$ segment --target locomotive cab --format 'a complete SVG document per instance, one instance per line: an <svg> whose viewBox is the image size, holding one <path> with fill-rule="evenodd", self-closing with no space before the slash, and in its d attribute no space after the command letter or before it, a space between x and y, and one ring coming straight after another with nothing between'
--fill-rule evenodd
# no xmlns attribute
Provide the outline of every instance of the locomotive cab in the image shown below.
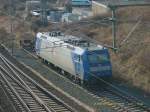
<svg viewBox="0 0 150 112"><path fill-rule="evenodd" d="M73 52L73 60L76 76L80 78L81 79L87 80L91 79L92 76L101 77L110 77L112 76L112 72L110 58L109 54L108 49L104 48L105 49L91 50L87 50L87 49L83 51L79 51L78 49L78 52L76 51Z"/></svg>
<svg viewBox="0 0 150 112"><path fill-rule="evenodd" d="M87 72L89 72L84 75L86 76L87 74L87 77L84 78L88 78L87 79L92 76L101 77L101 78L104 77L111 77L112 75L112 68L110 60L110 55L109 57L108 49L101 49L103 50L99 50L87 52L87 61L88 59L87 63L88 61L87 65L88 63L88 68Z"/></svg>

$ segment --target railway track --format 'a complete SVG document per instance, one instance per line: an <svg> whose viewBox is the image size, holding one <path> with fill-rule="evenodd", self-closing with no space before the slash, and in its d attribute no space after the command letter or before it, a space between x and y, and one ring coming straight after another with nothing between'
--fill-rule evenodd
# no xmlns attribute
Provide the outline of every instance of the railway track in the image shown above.
<svg viewBox="0 0 150 112"><path fill-rule="evenodd" d="M93 94L93 96L99 99L100 102L101 103L96 105L102 105L107 106L113 109L114 111L119 112L150 112L150 109L149 111L148 107L144 106L141 102L141 105L140 103L138 104L134 102L136 101L130 101L135 99L132 99L122 98L122 97L118 95L113 92L110 92L110 90L105 90L107 89L98 91L97 92L96 94Z"/></svg>
<svg viewBox="0 0 150 112"><path fill-rule="evenodd" d="M87 94L89 94L98 99L98 102L95 102L94 106L95 105L100 105L100 107L104 105L105 107L109 107L109 109L115 112L150 112L150 108L144 104L145 103L132 96L125 94L113 87L108 85L109 84L103 84L106 86L99 85L96 87L94 87L94 86L89 89L85 88L87 90ZM96 90L92 90L91 88L96 88ZM29 55L31 56L30 52Z"/></svg>
<svg viewBox="0 0 150 112"><path fill-rule="evenodd" d="M93 75L95 78L99 79L100 82L101 80L101 84L98 86L93 88L97 88L97 90L92 92L92 94L94 97L98 98L101 103L100 104L108 106L114 110L118 112L150 112L150 108L141 101L136 98L137 97L131 96L123 91L119 90L118 88L103 80ZM102 86L101 87L101 88L98 87Z"/></svg>
<svg viewBox="0 0 150 112"><path fill-rule="evenodd" d="M117 88L105 81L99 78L95 77L95 75L94 74L90 74L95 78L97 79L102 83L96 87L92 87L89 89L93 88L97 88L97 90L96 91L92 90L90 90L89 94L90 94L94 97L95 97L99 100L99 104L97 105L104 105L109 107L116 112L150 112L150 108L141 101L136 98L137 97L131 96L128 94L124 93L124 91L121 91ZM101 86L104 85L103 87Z"/></svg>
<svg viewBox="0 0 150 112"><path fill-rule="evenodd" d="M73 109L68 105L62 101L54 95L37 83L23 72L17 67L8 60L1 54L0 55L0 80L3 85L11 97L13 101L17 111L20 112L74 112L75 110Z"/></svg>

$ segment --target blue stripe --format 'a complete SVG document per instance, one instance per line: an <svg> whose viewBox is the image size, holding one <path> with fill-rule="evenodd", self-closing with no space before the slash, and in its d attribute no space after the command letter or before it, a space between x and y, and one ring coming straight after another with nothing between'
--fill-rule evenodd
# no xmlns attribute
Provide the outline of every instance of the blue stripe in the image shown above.
<svg viewBox="0 0 150 112"><path fill-rule="evenodd" d="M95 67L100 65L103 66L111 66L111 63L109 62L105 62L103 63L89 63L90 66Z"/></svg>
<svg viewBox="0 0 150 112"><path fill-rule="evenodd" d="M88 57L87 56L88 52L86 51L85 51L82 56L83 63L84 73L84 80L88 80L89 78L89 68Z"/></svg>
<svg viewBox="0 0 150 112"><path fill-rule="evenodd" d="M106 77L104 76L108 77L106 76L112 76L112 71L110 70L108 71L96 72L92 72L92 74L94 74L95 76L102 77Z"/></svg>

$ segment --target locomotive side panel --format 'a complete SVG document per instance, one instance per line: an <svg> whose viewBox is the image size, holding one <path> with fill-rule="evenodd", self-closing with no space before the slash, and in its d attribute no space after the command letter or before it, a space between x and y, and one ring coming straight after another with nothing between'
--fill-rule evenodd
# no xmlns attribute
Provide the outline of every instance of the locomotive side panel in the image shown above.
<svg viewBox="0 0 150 112"><path fill-rule="evenodd" d="M65 47L55 47L52 43L48 42L46 41L48 40L42 40L40 50L39 56L51 63L57 66L73 75L75 75L74 67L72 59L72 55L71 54L72 52L73 51Z"/></svg>

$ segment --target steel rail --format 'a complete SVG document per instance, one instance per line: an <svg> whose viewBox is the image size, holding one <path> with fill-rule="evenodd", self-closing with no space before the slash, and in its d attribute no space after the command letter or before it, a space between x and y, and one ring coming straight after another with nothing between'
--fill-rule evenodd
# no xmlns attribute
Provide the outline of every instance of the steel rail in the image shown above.
<svg viewBox="0 0 150 112"><path fill-rule="evenodd" d="M8 60L4 57L8 62L8 64L15 68L17 72L18 71L20 73L29 80L37 87L46 93L50 96L51 96L60 102L70 110L73 111L77 111L71 107L59 98L53 94L48 91L39 84L34 81L33 79L28 76L18 68L15 66Z"/></svg>
<svg viewBox="0 0 150 112"><path fill-rule="evenodd" d="M149 109L145 104L143 104L141 100L137 99L137 98L130 95L123 91L111 84L98 77L91 73L90 72L91 76L92 76L99 80L111 88L106 89L108 88L104 88L107 92L108 93L112 94L113 96L113 94L119 98L119 97L123 99L137 108L139 108L139 112L141 108L142 109L147 112L149 112L150 111L150 107ZM122 107L127 111L131 111L131 112L133 111L129 110L131 108ZM115 91L113 91L114 88ZM129 107L129 105L126 106ZM124 103L126 102L121 102Z"/></svg>
<svg viewBox="0 0 150 112"><path fill-rule="evenodd" d="M7 65L10 69L14 69L13 68L18 72L29 80L31 81L29 82L31 82L37 87L41 90L44 91L44 94L45 92L48 96L52 97L60 103L62 104L60 105L63 105L66 109L67 107L70 112L75 112L76 110L71 107L57 97L53 94L48 91L40 85L36 83L33 79L28 76L18 68L15 66L8 60L3 56L4 60L3 60ZM51 111L54 112L55 112L55 110L51 108ZM20 78L18 75L19 79L20 79ZM16 73L15 70L14 72Z"/></svg>
<svg viewBox="0 0 150 112"><path fill-rule="evenodd" d="M22 99L18 93L17 93L13 87L5 77L3 73L0 71L0 74L3 79L3 80L14 94L21 104L23 106L27 112L31 112L27 105L26 104Z"/></svg>
<svg viewBox="0 0 150 112"><path fill-rule="evenodd" d="M22 82L21 84L18 80L14 79L16 78L10 75L9 74L5 69L5 68L0 65L0 69L4 72L5 72L5 74L11 78L13 80L21 87L33 97L43 108L43 104L40 103L42 102L39 102L37 98L39 98L35 96L35 94L23 85L22 86ZM45 108L45 109L47 112L51 112L49 109ZM6 78L6 80L7 80L7 79Z"/></svg>
<svg viewBox="0 0 150 112"><path fill-rule="evenodd" d="M9 107L5 110L9 109L10 111L10 108L12 112L17 112L17 108L16 107L17 105L13 102L11 101L15 99L12 99L15 97L10 89L6 88L9 87L5 84L4 85L5 82L1 80L0 81L0 89L1 89L3 93L5 98L6 98L6 101L1 101L5 103L6 102L7 103L7 100L9 105L8 105ZM17 99L14 101L20 104L18 100ZM7 90L8 92L9 89L9 93L10 93L12 94L8 94ZM6 86L7 86L8 87L6 87ZM3 100L3 99L2 98L2 100ZM5 104L4 103L4 105L5 105ZM16 105L16 106L15 107L15 105ZM0 112L1 112L1 111L0 110ZM6 105L7 105L7 104L6 104Z"/></svg>
<svg viewBox="0 0 150 112"><path fill-rule="evenodd" d="M0 111L3 112L4 112L4 110L0 105Z"/></svg>
<svg viewBox="0 0 150 112"><path fill-rule="evenodd" d="M106 82L103 80L101 81L104 83L108 83L105 85L110 85L107 87L111 87L109 88L105 88L104 87L105 91L98 91L100 94L98 94L102 97L99 97L102 102L104 101L104 105L106 103L107 106L110 106L111 104L112 109L118 109L116 110L122 112L119 110L130 112L132 112L133 109L133 111L142 112L149 112L149 108L144 104L145 103L135 97L130 95L116 87L117 86L111 85L109 84L111 83ZM101 94L101 92L104 92L104 95L103 93ZM30 52L29 54L31 55ZM88 93L91 94L93 93ZM114 90L116 91L113 91ZM98 98L98 95L97 96Z"/></svg>
<svg viewBox="0 0 150 112"><path fill-rule="evenodd" d="M51 112L48 107L44 104L45 103L32 92L32 90L28 87L28 85L18 76L18 74L14 71L5 60L3 60L3 58L0 56L0 57L7 66L13 72L13 74L15 74L15 76L20 80L18 81L15 78L11 76L10 77L12 77L17 83L20 84L20 86L22 86L25 90L28 91L36 101L42 106L43 106L43 108L45 108L45 109L47 112ZM1 65L0 66L1 68L3 68L3 70L5 70L3 67L1 67ZM22 83L25 87L22 86ZM7 71L4 71L7 72L9 74ZM21 81L19 82L19 81ZM22 82L20 83L20 82Z"/></svg>
<svg viewBox="0 0 150 112"><path fill-rule="evenodd" d="M112 89L116 90L116 92L112 90L109 90L109 88L105 88L105 91L102 91L103 92L107 93L107 94L111 96L108 96L104 94L101 94L103 95L98 98L100 98L99 100L108 106L110 106L113 108L111 109L116 109L121 112L122 111L132 112L132 110L140 112L142 112L141 110L145 110L144 112L148 112L150 111L148 107L141 101L135 97L130 95L116 87L117 86L111 85L110 85L111 84L105 81L100 78L101 81L107 85L109 85L110 89L114 88ZM88 94L92 94L91 92ZM102 92L100 91L98 91L98 92ZM118 101L119 99L119 103Z"/></svg>

